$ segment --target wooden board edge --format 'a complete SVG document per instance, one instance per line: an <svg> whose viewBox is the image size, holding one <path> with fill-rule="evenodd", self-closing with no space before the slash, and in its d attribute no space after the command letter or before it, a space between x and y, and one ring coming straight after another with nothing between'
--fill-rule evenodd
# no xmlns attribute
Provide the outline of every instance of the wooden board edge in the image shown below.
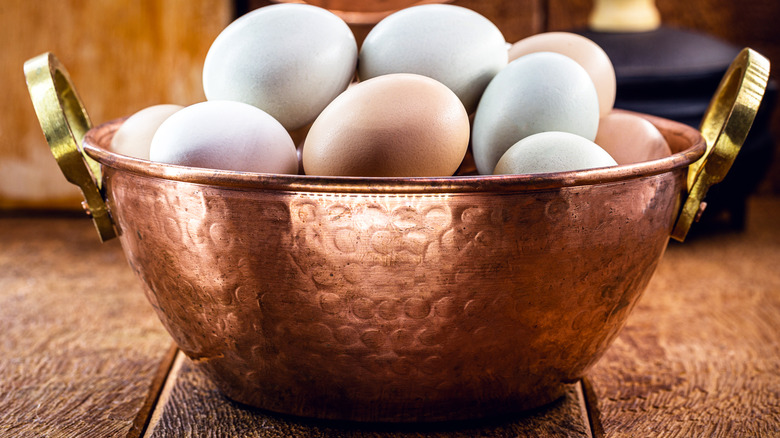
<svg viewBox="0 0 780 438"><path fill-rule="evenodd" d="M169 381L169 377L173 371L179 351L175 343L172 342L167 352L163 358L152 381L146 398L141 408L138 412L131 427L126 436L128 438L139 438L144 435L151 421L152 415L156 408Z"/></svg>
<svg viewBox="0 0 780 438"><path fill-rule="evenodd" d="M583 410L583 416L587 421L590 431L590 435L595 438L601 438L606 436L601 421L601 414L598 406L598 402L595 391L590 381L587 377L583 377L580 381L579 385L580 393L581 391L580 398Z"/></svg>

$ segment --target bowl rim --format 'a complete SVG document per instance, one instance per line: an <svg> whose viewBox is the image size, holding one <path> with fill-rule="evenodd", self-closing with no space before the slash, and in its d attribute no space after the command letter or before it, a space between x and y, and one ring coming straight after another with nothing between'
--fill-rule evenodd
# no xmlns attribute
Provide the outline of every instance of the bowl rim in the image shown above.
<svg viewBox="0 0 780 438"><path fill-rule="evenodd" d="M159 163L111 152L108 147L113 136L127 117L115 119L96 126L86 133L82 145L84 153L105 167L142 176L167 180L228 188L308 192L391 194L438 193L503 192L552 190L566 187L591 185L623 181L656 175L689 166L703 156L707 148L704 138L698 130L682 123L641 113L632 113L647 119L662 132L672 148L671 138L684 141L689 146L665 158L638 163L591 169L562 172L515 175L473 175L433 177L339 177L304 175L275 174L209 169Z"/></svg>

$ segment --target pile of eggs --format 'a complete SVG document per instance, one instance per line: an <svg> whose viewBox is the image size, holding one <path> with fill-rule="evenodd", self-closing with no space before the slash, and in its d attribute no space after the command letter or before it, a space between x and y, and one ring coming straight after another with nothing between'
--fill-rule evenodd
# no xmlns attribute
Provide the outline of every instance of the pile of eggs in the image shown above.
<svg viewBox="0 0 780 438"><path fill-rule="evenodd" d="M403 9L383 19L369 33L359 51L350 28L341 18L322 8L301 4L278 4L257 9L235 20L214 40L203 65L203 86L207 101L188 106L158 105L142 110L126 120L113 137L112 148L115 152L157 162L214 169L269 173L374 177L429 177L454 175L471 149L478 174L521 174L555 172L612 166L661 158L671 153L662 135L648 121L629 113L612 111L615 98L615 72L605 52L586 37L564 32L540 33L509 46L498 28L484 16L463 7L444 4L426 4ZM296 145L289 132L306 131L302 145Z"/></svg>

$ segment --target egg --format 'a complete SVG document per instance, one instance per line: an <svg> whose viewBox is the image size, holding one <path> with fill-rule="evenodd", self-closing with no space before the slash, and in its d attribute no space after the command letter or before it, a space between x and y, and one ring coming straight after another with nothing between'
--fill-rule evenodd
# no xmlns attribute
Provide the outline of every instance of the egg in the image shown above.
<svg viewBox="0 0 780 438"><path fill-rule="evenodd" d="M358 75L363 80L391 73L413 73L427 76L437 80L449 87L461 100L468 112L473 112L481 94L489 82L507 63L506 41L500 30L488 19L476 12L459 6L440 4L430 4L406 8L392 14L380 21L367 35L359 52Z"/></svg>
<svg viewBox="0 0 780 438"><path fill-rule="evenodd" d="M525 174L559 172L614 166L616 162L606 151L593 142L577 135L565 132L550 131L536 134L526 137L510 147L500 159L495 167L494 174Z"/></svg>
<svg viewBox="0 0 780 438"><path fill-rule="evenodd" d="M157 162L196 167L226 170L293 174L297 173L298 165L295 146L290 136L281 124L265 112L251 105L233 101L208 101L188 106L173 114L160 125L151 142L150 159Z"/></svg>
<svg viewBox="0 0 780 438"><path fill-rule="evenodd" d="M457 170L467 150L469 137L469 118L459 98L446 86L435 80L422 75L399 73L385 75L363 81L348 89L327 106L313 124L305 140L302 155L303 167L308 175L381 177L407 177L450 176Z"/></svg>
<svg viewBox="0 0 780 438"><path fill-rule="evenodd" d="M560 131L573 133L593 141L597 132L599 120L599 105L595 86L584 68L572 59L560 54L548 52L540 52L524 56L513 61L494 77L484 92L475 114L472 131L472 150L477 169L480 174L491 174L503 154L514 144L528 136L545 131Z"/></svg>
<svg viewBox="0 0 780 438"><path fill-rule="evenodd" d="M604 149L620 164L630 164L658 159L670 156L672 152L664 137L654 125L642 117L630 113L614 112L600 120L599 127L595 142Z"/></svg>
<svg viewBox="0 0 780 438"><path fill-rule="evenodd" d="M220 33L209 49L203 66L203 86L207 100L234 100L254 105L274 117L288 130L295 130L313 121L325 106L346 88L355 73L357 58L357 45L351 30L341 18L322 8L301 4L279 4L259 8L235 20Z"/></svg>
<svg viewBox="0 0 780 438"><path fill-rule="evenodd" d="M559 53L572 58L587 71L595 85L599 101L600 116L604 117L611 111L614 105L616 94L616 77L613 65L605 51L597 44L584 36L567 32L546 32L527 37L510 46L508 56L510 62L527 54L545 51Z"/></svg>
<svg viewBox="0 0 780 438"><path fill-rule="evenodd" d="M183 108L183 106L170 104L162 104L148 107L141 110L135 113L125 120L113 136L111 143L111 150L117 153L141 159L149 160L149 151L153 136L162 122L174 113Z"/></svg>

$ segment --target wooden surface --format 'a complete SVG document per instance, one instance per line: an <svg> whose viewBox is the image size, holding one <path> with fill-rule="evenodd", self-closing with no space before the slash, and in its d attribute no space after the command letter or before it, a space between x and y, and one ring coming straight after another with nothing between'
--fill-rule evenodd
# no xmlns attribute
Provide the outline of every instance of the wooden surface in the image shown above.
<svg viewBox="0 0 780 438"><path fill-rule="evenodd" d="M422 437L597 436L616 437L661 436L679 437L698 436L737 437L780 436L780 225L780 198L751 199L746 232L695 237L682 244L671 244L649 286L618 338L584 381L573 384L565 397L546 407L509 418L479 422L394 426L305 420L264 412L230 402L181 354L174 361L169 338L157 320L116 241L100 245L91 223L84 218L0 217L0 436L21 437L54 436L127 436L368 437L375 438Z"/></svg>
<svg viewBox="0 0 780 438"><path fill-rule="evenodd" d="M206 53L214 38L232 19L232 2L228 0L171 0L53 1L3 0L0 4L0 87L2 94L0 101L0 208L41 207L69 207L78 209L80 201L78 189L66 183L50 153L33 110L24 80L23 65L26 60L47 51L56 54L69 71L94 124L129 115L147 106L163 103L191 104L205 99L202 89L201 72Z"/></svg>
<svg viewBox="0 0 780 438"><path fill-rule="evenodd" d="M780 202L776 200L751 202L747 232L690 240L682 244L670 245L652 281L617 340L589 374L604 430L612 437L656 436L675 437L709 436L744 437L780 436L780 268Z"/></svg>
<svg viewBox="0 0 780 438"><path fill-rule="evenodd" d="M125 436L134 429L140 431L167 372L172 342L145 300L140 284L126 262L117 241L101 245L90 221L82 219L9 218L0 218L0 437L85 437Z"/></svg>

